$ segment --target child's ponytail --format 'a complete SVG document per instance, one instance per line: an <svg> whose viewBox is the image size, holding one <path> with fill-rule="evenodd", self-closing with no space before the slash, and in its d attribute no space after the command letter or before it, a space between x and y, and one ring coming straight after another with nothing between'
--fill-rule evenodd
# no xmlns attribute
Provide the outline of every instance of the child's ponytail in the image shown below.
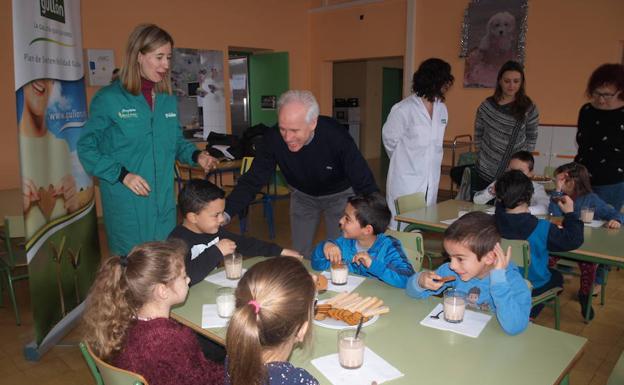
<svg viewBox="0 0 624 385"><path fill-rule="evenodd" d="M226 350L228 353L228 370L230 374L230 381L231 385L243 385L245 384L254 385L263 383L262 379L266 377L266 370L264 366L262 345L260 341L259 328L260 317L256 312L256 308L250 304L239 304L237 299L237 310L230 321L226 338Z"/></svg>
<svg viewBox="0 0 624 385"><path fill-rule="evenodd" d="M300 261L291 257L270 258L255 265L248 270L241 279L236 290L236 310L230 321L226 337L226 349L228 353L228 374L232 385L258 385L266 383L265 353L278 349L287 343L294 343L304 324L309 323L303 341L309 341L313 311L313 302L316 290L312 278Z"/></svg>
<svg viewBox="0 0 624 385"><path fill-rule="evenodd" d="M115 256L109 258L102 263L86 301L86 308L83 318L85 325L85 340L97 356L109 362L121 349L127 330L135 320L137 311L146 303L152 299L153 286L160 283L168 284L181 274L184 268L184 258L186 251L184 244L179 241L147 242L132 249L128 256L119 257Z"/></svg>
<svg viewBox="0 0 624 385"><path fill-rule="evenodd" d="M109 359L120 350L126 331L134 315L134 311L128 302L127 297L128 286L124 276L124 271L126 267L121 265L128 259L115 256L103 261L86 302L86 310L83 318L86 328L85 339L96 355L105 360Z"/></svg>

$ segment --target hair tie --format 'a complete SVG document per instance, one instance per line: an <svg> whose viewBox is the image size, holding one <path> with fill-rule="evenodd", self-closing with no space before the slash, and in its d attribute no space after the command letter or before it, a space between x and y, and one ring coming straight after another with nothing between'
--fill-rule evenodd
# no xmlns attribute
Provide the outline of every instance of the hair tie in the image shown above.
<svg viewBox="0 0 624 385"><path fill-rule="evenodd" d="M254 311L256 315L258 314L261 308L261 305L255 300L251 300L247 303L250 305L254 306Z"/></svg>
<svg viewBox="0 0 624 385"><path fill-rule="evenodd" d="M123 255L119 257L119 264L123 267L127 267L128 263L128 257L125 255Z"/></svg>

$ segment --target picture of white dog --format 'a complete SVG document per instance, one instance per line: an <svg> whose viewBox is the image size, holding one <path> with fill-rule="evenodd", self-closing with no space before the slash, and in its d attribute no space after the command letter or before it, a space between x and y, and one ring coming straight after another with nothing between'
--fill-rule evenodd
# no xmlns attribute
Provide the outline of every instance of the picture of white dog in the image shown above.
<svg viewBox="0 0 624 385"><path fill-rule="evenodd" d="M516 39L517 33L515 17L510 13L505 11L493 14L488 20L485 33L481 39L479 45L471 50L466 60L466 66L464 80L464 85L474 87L494 87L498 71L502 65L509 60L516 60Z"/></svg>

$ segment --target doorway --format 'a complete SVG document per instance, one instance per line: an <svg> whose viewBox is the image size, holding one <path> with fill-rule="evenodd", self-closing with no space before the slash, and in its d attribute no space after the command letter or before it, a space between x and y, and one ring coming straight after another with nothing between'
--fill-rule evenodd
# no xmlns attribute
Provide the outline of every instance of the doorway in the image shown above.
<svg viewBox="0 0 624 385"><path fill-rule="evenodd" d="M384 70L403 72L403 57L386 57L333 62L333 116L348 128L363 156L367 161L381 190L385 190L385 180L388 160L382 167L382 160L385 153L381 139L381 129L386 116L393 104L401 99L402 89L402 79L400 74L396 83L392 78L384 79ZM384 96L384 92L394 95L398 95L398 100L394 97ZM384 115L383 110L384 103L390 103Z"/></svg>

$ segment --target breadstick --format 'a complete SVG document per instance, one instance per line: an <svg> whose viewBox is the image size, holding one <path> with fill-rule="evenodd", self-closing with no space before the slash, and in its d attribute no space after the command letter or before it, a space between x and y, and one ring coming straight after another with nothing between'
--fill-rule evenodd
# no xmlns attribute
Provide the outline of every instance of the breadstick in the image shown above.
<svg viewBox="0 0 624 385"><path fill-rule="evenodd" d="M356 312L360 312L371 304L372 304L372 302L377 300L377 298L375 297L366 297L364 301L357 306L353 311Z"/></svg>
<svg viewBox="0 0 624 385"><path fill-rule="evenodd" d="M333 305L336 302L347 296L349 294L346 292L342 292L324 302L327 304Z"/></svg>
<svg viewBox="0 0 624 385"><path fill-rule="evenodd" d="M376 315L379 315L389 313L390 309L386 306L382 306L365 312L362 314L366 317L372 317Z"/></svg>
<svg viewBox="0 0 624 385"><path fill-rule="evenodd" d="M342 298L337 301L333 302L332 305L335 308L339 308L343 306L343 304L345 304L351 301L355 298L356 298L357 294L353 293L352 293Z"/></svg>
<svg viewBox="0 0 624 385"><path fill-rule="evenodd" d="M345 309L347 309L361 301L361 297L360 296L356 294L356 298L355 296L351 301L342 303L339 307Z"/></svg>
<svg viewBox="0 0 624 385"><path fill-rule="evenodd" d="M354 303L347 307L345 308L348 310L352 312L355 312L355 308L356 309L363 304L366 300L366 298L359 297L357 302Z"/></svg>
<svg viewBox="0 0 624 385"><path fill-rule="evenodd" d="M379 299L376 299L375 301L371 303L366 307L362 309L361 308L361 312L364 314L367 311L373 309L374 309L383 305L383 300Z"/></svg>

